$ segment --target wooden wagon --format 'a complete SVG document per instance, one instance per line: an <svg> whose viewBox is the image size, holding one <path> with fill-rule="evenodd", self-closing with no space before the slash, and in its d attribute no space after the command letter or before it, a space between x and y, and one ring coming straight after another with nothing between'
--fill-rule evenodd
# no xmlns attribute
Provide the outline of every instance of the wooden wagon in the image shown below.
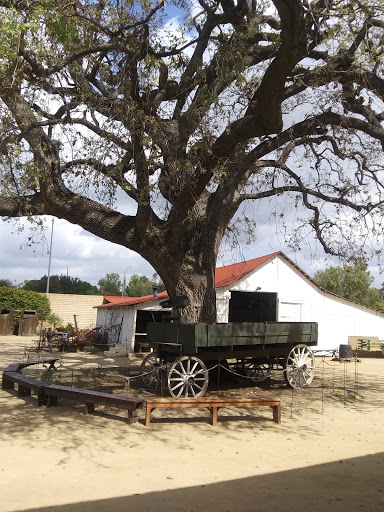
<svg viewBox="0 0 384 512"><path fill-rule="evenodd" d="M167 387L172 397L204 396L209 382L209 369L216 365L220 364L239 375L245 376L255 382L259 382L268 378L273 370L282 369L286 382L293 388L305 388L313 381L315 369L315 359L311 346L317 345L318 333L318 324L311 322L283 322L204 324L189 324L181 318L180 323L149 323L147 338L150 346L153 350L143 361L141 367L144 383L151 392L158 392L163 387Z"/></svg>

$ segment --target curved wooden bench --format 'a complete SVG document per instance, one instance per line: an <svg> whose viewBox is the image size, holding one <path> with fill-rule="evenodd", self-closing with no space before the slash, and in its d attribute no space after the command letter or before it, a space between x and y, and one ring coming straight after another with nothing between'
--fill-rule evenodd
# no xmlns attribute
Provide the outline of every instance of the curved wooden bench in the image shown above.
<svg viewBox="0 0 384 512"><path fill-rule="evenodd" d="M18 397L30 396L32 391L37 392L37 402L38 406L45 404L49 407L57 404L58 397L84 403L86 414L94 412L94 405L104 405L126 410L128 411L128 423L131 424L138 421L138 409L143 408L144 400L138 398L118 395L114 395L102 392L56 385L50 385L39 380L24 375L20 372L25 367L40 363L49 364L49 370L54 368L54 364L57 360L57 358L29 363L16 363L10 364L2 374L2 390L14 390L14 385L17 384Z"/></svg>
<svg viewBox="0 0 384 512"><path fill-rule="evenodd" d="M214 427L217 423L218 415L218 410L223 407L251 407L268 406L272 408L273 412L273 420L277 423L281 423L281 418L280 401L273 399L264 399L248 397L247 398L239 397L212 397L207 396L195 398L193 397L183 398L147 398L146 403L145 425L149 426L151 419L151 413L153 409L160 408L207 408L210 412L210 422Z"/></svg>
<svg viewBox="0 0 384 512"><path fill-rule="evenodd" d="M2 389L5 390L14 389L14 384L17 384L18 388L18 397L30 396L32 391L37 392L37 405L39 406L47 403L47 399L44 393L44 390L46 386L46 383L32 378L16 372L10 372L6 371L8 372L3 372L2 379Z"/></svg>
<svg viewBox="0 0 384 512"><path fill-rule="evenodd" d="M27 367L35 365L40 364L44 365L49 364L48 370L56 369L55 366L55 362L59 360L60 359L57 358L53 359L49 359L37 361L35 361L27 363L13 363L9 365L8 366L4 371L4 372L9 373L15 372L20 374L22 370Z"/></svg>
<svg viewBox="0 0 384 512"><path fill-rule="evenodd" d="M57 385L47 385L44 389L44 393L47 398L47 407L53 406L57 406L57 399L59 398L71 400L78 402L84 403L85 407L84 412L86 414L94 412L94 405L104 405L126 410L128 411L128 423L131 424L138 421L138 409L143 408L144 399L119 395L114 395L106 393L77 388L73 388Z"/></svg>
<svg viewBox="0 0 384 512"><path fill-rule="evenodd" d="M9 365L8 366L4 371L4 372L11 373L21 373L21 371L23 367L23 363L13 363Z"/></svg>

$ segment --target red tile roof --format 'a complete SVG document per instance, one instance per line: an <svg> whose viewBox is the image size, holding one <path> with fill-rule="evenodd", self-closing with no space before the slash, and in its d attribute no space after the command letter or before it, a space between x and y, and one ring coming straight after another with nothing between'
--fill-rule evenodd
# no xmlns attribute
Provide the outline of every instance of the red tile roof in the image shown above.
<svg viewBox="0 0 384 512"><path fill-rule="evenodd" d="M266 262L275 257L275 256L280 253L276 252L271 254L239 263L217 268L215 275L215 284L216 288L227 286L237 281Z"/></svg>
<svg viewBox="0 0 384 512"><path fill-rule="evenodd" d="M151 302L153 299L153 294L139 297L133 297L111 296L104 296L104 303L100 306L96 306L96 308L110 306L126 306L147 302ZM163 300L167 299L168 295L166 291L158 292L158 299Z"/></svg>
<svg viewBox="0 0 384 512"><path fill-rule="evenodd" d="M217 268L215 274L215 284L216 288L228 286L236 282L266 262L272 259L277 255L283 253L277 252L268 255L246 261ZM146 296L138 297L104 296L104 303L96 308L102 307L115 306L126 306L153 301L153 295L148 295ZM167 299L168 295L166 291L158 293L158 299L163 300Z"/></svg>

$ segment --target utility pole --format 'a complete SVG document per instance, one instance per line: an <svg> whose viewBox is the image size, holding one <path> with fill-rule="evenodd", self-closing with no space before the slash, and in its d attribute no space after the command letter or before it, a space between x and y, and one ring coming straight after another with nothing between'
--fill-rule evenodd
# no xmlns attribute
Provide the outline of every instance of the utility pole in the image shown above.
<svg viewBox="0 0 384 512"><path fill-rule="evenodd" d="M48 271L47 280L46 293L49 293L50 273L51 265L52 248L53 236L54 221L54 218L52 218L51 238L50 242L49 257Z"/></svg>

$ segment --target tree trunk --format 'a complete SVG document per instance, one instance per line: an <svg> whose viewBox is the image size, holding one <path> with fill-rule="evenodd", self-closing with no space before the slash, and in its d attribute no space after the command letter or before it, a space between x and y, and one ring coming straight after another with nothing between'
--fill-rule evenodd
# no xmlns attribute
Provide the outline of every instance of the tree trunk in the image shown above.
<svg viewBox="0 0 384 512"><path fill-rule="evenodd" d="M182 261L176 262L170 258L166 259L160 258L157 262L151 261L163 281L169 297L176 296L187 296L190 301L188 306L180 310L182 314L186 315L189 323L194 323L201 322L212 323L216 321L216 297L214 281L215 277L215 265L216 259L215 255L212 255L212 263L202 266L196 262L186 261Z"/></svg>
<svg viewBox="0 0 384 512"><path fill-rule="evenodd" d="M219 243L216 243L217 231L212 232L212 228L206 225L198 230L199 236L193 236L189 233L183 233L182 240L176 241L174 234L161 232L152 237L151 244L141 248L141 254L155 269L163 281L169 297L176 296L187 296L190 301L190 305L182 309L181 313L187 315L188 322L193 323L201 322L212 323L216 321L216 307L215 274L217 255Z"/></svg>

